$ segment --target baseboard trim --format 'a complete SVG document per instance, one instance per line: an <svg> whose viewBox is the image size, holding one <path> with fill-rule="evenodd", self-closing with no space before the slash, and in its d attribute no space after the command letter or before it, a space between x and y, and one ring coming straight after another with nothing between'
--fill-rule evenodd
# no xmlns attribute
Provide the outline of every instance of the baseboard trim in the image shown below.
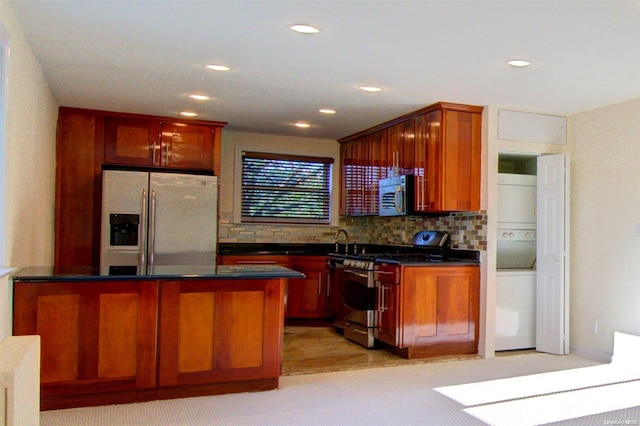
<svg viewBox="0 0 640 426"><path fill-rule="evenodd" d="M612 354L608 353L581 346L572 345L570 348L571 353L580 356L592 359L601 362L610 363L612 359Z"/></svg>

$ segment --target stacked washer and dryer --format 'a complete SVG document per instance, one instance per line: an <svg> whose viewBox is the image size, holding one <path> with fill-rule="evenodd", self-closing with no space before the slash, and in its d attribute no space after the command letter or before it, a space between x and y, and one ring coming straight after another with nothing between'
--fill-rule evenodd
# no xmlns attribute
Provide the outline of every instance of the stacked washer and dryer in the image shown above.
<svg viewBox="0 0 640 426"><path fill-rule="evenodd" d="M537 179L536 175L498 173L498 222L496 290L496 312L495 349L499 351L532 348L536 346L536 219Z"/></svg>

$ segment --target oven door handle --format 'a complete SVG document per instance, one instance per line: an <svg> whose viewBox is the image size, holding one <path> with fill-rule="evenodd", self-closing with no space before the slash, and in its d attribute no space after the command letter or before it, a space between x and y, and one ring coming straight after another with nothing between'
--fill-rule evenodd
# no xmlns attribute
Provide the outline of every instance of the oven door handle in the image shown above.
<svg viewBox="0 0 640 426"><path fill-rule="evenodd" d="M347 273L358 276L359 277L368 278L368 274L364 273L360 273L352 270L350 269L346 269L345 267L344 272Z"/></svg>

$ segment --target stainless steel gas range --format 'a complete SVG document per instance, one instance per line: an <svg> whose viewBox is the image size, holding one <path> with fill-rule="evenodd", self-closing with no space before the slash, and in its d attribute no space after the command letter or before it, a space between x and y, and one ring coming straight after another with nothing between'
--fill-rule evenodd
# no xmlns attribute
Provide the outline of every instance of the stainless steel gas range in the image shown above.
<svg viewBox="0 0 640 426"><path fill-rule="evenodd" d="M448 260L449 248L448 233L437 231L422 231L414 235L412 246L376 246L377 252L353 254L331 254L329 263L331 267L342 272L342 313L336 318L335 325L343 330L345 337L368 348L373 348L375 344L374 333L378 317L385 309L385 296L383 280L379 279L381 274L388 274L388 265L419 264L424 263L441 262ZM382 264L386 264L385 271L378 267Z"/></svg>

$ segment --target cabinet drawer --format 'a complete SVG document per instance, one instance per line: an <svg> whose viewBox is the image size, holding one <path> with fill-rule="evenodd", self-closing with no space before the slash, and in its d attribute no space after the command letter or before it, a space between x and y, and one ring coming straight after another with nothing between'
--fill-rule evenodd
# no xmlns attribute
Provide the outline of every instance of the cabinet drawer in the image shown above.
<svg viewBox="0 0 640 426"><path fill-rule="evenodd" d="M393 284L399 284L400 280L400 268L396 265L390 265L382 264L382 265L376 265L375 276L376 281Z"/></svg>

